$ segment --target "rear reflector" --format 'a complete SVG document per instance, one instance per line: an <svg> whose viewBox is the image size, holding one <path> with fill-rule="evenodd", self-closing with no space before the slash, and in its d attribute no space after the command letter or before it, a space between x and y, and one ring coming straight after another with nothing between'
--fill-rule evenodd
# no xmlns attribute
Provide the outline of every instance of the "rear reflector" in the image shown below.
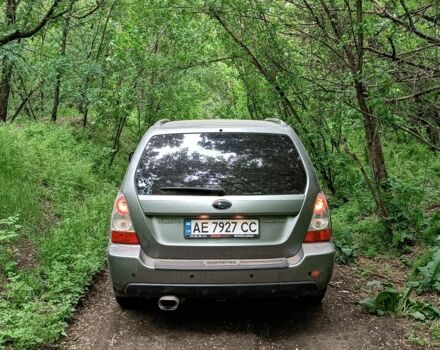
<svg viewBox="0 0 440 350"><path fill-rule="evenodd" d="M140 243L137 235L136 232L130 232L112 231L111 234L111 241L112 243L125 244L138 244Z"/></svg>
<svg viewBox="0 0 440 350"><path fill-rule="evenodd" d="M312 231L308 231L305 236L304 243L311 243L316 242L329 241L331 238L331 230L329 229L324 229L326 230Z"/></svg>
<svg viewBox="0 0 440 350"><path fill-rule="evenodd" d="M311 271L310 270L309 275L314 279L315 279L319 278L320 274L321 273L319 269L315 269Z"/></svg>

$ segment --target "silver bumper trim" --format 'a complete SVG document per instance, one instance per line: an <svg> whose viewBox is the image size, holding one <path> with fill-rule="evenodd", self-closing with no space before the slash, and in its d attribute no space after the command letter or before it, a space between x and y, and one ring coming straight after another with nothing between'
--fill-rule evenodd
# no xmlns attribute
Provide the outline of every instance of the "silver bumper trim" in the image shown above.
<svg viewBox="0 0 440 350"><path fill-rule="evenodd" d="M179 259L157 259L147 256L142 250L139 245L128 245L110 244L109 249L109 255L119 257L133 257L141 260L144 266L151 269L162 270L221 270L272 269L293 267L301 263L304 257L309 255L324 254L328 254L334 252L334 248L330 242L325 243L309 244L303 244L299 252L295 255L291 257L274 258L268 259L205 259L201 260Z"/></svg>
<svg viewBox="0 0 440 350"><path fill-rule="evenodd" d="M286 258L276 258L272 259L246 259L242 260L230 259L200 260L186 260L164 259L155 259L155 269L174 270L225 270L232 269L230 270L245 269L262 269L285 268L289 266Z"/></svg>

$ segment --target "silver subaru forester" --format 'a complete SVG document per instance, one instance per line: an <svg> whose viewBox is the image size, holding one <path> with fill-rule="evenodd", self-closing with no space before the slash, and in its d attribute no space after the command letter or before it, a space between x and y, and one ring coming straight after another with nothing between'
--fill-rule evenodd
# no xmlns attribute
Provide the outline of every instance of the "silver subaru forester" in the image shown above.
<svg viewBox="0 0 440 350"><path fill-rule="evenodd" d="M108 256L108 264L116 299L122 307L133 307L140 298L158 298L161 310L175 310L184 297L212 297L217 298L238 297L277 296L303 297L318 302L324 297L333 269L335 251L331 239L331 223L326 200L320 188L314 169L303 145L291 127L276 118L262 121L244 120L223 120L159 121L146 132L133 155L113 208Z"/></svg>

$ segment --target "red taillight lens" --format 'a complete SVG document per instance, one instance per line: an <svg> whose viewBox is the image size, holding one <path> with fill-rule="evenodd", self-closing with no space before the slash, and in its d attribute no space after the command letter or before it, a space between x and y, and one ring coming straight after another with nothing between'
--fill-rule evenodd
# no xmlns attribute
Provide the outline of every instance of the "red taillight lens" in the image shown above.
<svg viewBox="0 0 440 350"><path fill-rule="evenodd" d="M329 212L327 202L325 197L323 193L318 193L316 199L312 217L308 231L305 236L304 243L308 243L328 241L331 239L331 225Z"/></svg>
<svg viewBox="0 0 440 350"><path fill-rule="evenodd" d="M119 194L116 199L114 205L111 221L111 242L121 244L140 244L139 239L136 233L133 228L131 219L129 211L125 197L123 194Z"/></svg>
<svg viewBox="0 0 440 350"><path fill-rule="evenodd" d="M330 228L325 230L313 231L308 231L305 236L304 243L311 243L316 242L329 241L331 238L331 232Z"/></svg>
<svg viewBox="0 0 440 350"><path fill-rule="evenodd" d="M128 232L112 231L111 234L111 239L112 243L127 244L138 244L140 243L137 235L136 232Z"/></svg>

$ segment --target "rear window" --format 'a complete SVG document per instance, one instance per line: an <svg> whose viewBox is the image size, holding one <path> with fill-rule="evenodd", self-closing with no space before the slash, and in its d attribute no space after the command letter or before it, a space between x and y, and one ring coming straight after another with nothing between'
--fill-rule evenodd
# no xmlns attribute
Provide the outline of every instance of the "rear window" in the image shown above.
<svg viewBox="0 0 440 350"><path fill-rule="evenodd" d="M226 195L257 195L300 194L304 193L306 184L306 173L302 162L290 136L278 134L228 133L217 132L213 133L166 134L153 136L148 143L142 155L136 171L136 183L139 195L159 195L182 194L168 191L164 188L177 187L200 188L223 188Z"/></svg>

